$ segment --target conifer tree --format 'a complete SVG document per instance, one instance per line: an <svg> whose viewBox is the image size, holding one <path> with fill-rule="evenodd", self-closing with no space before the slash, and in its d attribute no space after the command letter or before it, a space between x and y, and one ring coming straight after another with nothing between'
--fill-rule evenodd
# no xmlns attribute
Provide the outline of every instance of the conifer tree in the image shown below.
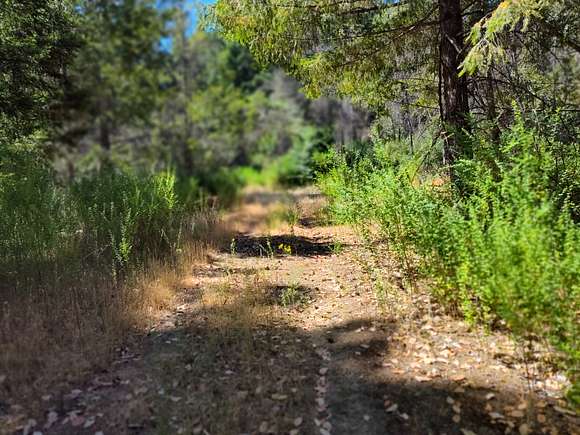
<svg viewBox="0 0 580 435"><path fill-rule="evenodd" d="M470 75L498 52L500 34L506 29L524 29L531 20L544 24L543 29L570 46L576 45L576 36L568 29L556 31L553 17L565 15L564 4L568 3L567 10L574 9L569 0L508 0L504 1L418 0L218 0L212 15L216 28L229 38L245 44L260 61L280 65L304 83L306 90L313 95L326 93L352 97L356 101L365 103L377 111L388 101L409 93L415 96L416 105L438 107L444 139L444 161L451 167L458 158L471 155L468 141L462 140L462 133L470 128L470 98L484 80L471 80ZM495 112L490 110L488 116L495 117ZM488 100L494 95L487 91Z"/></svg>

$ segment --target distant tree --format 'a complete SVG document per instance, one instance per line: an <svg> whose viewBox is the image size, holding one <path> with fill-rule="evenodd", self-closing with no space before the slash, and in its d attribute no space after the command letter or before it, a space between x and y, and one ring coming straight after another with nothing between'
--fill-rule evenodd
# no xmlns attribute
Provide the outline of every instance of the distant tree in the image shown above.
<svg viewBox="0 0 580 435"><path fill-rule="evenodd" d="M387 101L398 97L404 88L421 95L426 104L439 105L442 121L446 128L444 157L447 163L451 164L467 152L457 135L469 128L468 81L457 73L464 56L464 17L469 5L459 0L385 2L377 0L350 0L338 2L331 0L291 1L283 0L267 0L259 3L249 0L219 0L213 11L218 30L228 37L246 45L259 60L280 65L304 83L311 95L324 93L350 96L378 110Z"/></svg>
<svg viewBox="0 0 580 435"><path fill-rule="evenodd" d="M57 118L55 99L60 93L68 74L68 65L79 43L75 33L75 14L71 3L59 0L29 0L25 1L7 0L0 0L0 133L5 139L31 133L35 129L46 125L47 121Z"/></svg>
<svg viewBox="0 0 580 435"><path fill-rule="evenodd" d="M72 77L66 102L70 121L66 129L61 132L61 139L74 144L95 130L98 143L107 151L111 148L113 134L121 129L148 124L152 111L158 108L167 53L162 46L162 39L166 34L166 25L171 11L158 9L156 0L79 0L77 7L79 15L79 29L83 38L83 46L76 58L70 73Z"/></svg>

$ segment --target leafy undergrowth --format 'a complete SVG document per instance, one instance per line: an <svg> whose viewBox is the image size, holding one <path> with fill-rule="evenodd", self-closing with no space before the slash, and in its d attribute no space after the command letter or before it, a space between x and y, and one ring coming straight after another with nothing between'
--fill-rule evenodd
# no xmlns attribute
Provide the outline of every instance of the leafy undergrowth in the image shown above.
<svg viewBox="0 0 580 435"><path fill-rule="evenodd" d="M200 207L200 203L186 198L178 192L178 181L173 173L140 174L112 167L74 181L68 185L62 185L34 147L2 145L3 154L0 159L0 286L0 393L8 402L0 402L0 408L27 398L38 398L38 392L79 379L92 368L105 366L115 354L115 349L132 329L144 330L158 312L169 305L185 271L197 262L205 261L205 254L225 237L217 211Z"/></svg>
<svg viewBox="0 0 580 435"><path fill-rule="evenodd" d="M351 162L339 158L335 167L319 181L321 188L330 199L330 213L336 221L355 225L366 239L368 245L385 243L394 254L411 282L420 273L435 279L432 290L437 299L452 310L461 312L470 322L481 322L490 327L506 326L520 339L548 343L553 346L555 359L566 368L573 385L569 392L570 400L578 402L578 370L580 359L578 314L580 297L580 229L572 218L572 204L562 199L574 180L561 181L562 186L555 185L551 175L556 163L544 140L518 124L505 136L498 152L502 155L494 165L468 161L462 162L457 171L463 191L460 196L444 179L421 183L416 180L417 170L415 161L397 161L383 149L378 147L374 155Z"/></svg>

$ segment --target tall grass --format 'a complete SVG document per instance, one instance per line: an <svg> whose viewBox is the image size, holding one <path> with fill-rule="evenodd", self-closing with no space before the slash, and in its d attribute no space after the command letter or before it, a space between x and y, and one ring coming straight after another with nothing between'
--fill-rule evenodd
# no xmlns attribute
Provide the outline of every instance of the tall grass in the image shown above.
<svg viewBox="0 0 580 435"><path fill-rule="evenodd" d="M10 389L11 394L32 392L34 385L58 382L108 359L114 347L128 331L147 322L155 311L167 304L192 262L200 260L206 250L221 237L217 212L203 207L195 182L177 180L172 172L141 174L110 167L67 184L61 184L34 144L21 142L12 144L0 143L0 341L0 375L7 376L0 388ZM69 373L63 373L62 365L65 360Z"/></svg>
<svg viewBox="0 0 580 435"><path fill-rule="evenodd" d="M493 326L504 324L519 337L546 340L556 350L574 385L570 396L578 402L580 350L578 344L580 329L578 318L580 298L580 227L573 221L573 207L565 185L555 186L553 172L556 157L552 151L553 146L518 123L503 139L501 144L479 143L479 150L495 149L495 158L464 161L457 167L462 188L461 194L440 179L435 183L429 182L429 173L417 178L417 161L396 161L382 148L375 151L373 155L347 165L345 158L339 158L336 166L320 179L320 187L330 199L330 211L335 220L356 225L369 237L378 237L386 242L405 267L411 266L413 259L419 257L423 272L435 278L434 294L446 305L460 311L468 320ZM378 233L371 234L371 227L378 227ZM571 185L578 180L567 180Z"/></svg>

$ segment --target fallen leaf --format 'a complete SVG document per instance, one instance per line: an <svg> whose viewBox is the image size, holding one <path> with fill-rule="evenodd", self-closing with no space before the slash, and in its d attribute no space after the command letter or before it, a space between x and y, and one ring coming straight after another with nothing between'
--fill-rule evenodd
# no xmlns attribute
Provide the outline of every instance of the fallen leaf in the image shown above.
<svg viewBox="0 0 580 435"><path fill-rule="evenodd" d="M489 393L485 396L486 400L491 400L495 398L495 394L493 393Z"/></svg>
<svg viewBox="0 0 580 435"><path fill-rule="evenodd" d="M82 394L82 390L78 389L73 389L70 393L65 396L65 399L69 400L73 400L80 396Z"/></svg>
<svg viewBox="0 0 580 435"><path fill-rule="evenodd" d="M23 435L27 435L31 433L32 430L37 424L36 420L32 419L28 419L27 423L23 429L22 433Z"/></svg>
<svg viewBox="0 0 580 435"><path fill-rule="evenodd" d="M268 431L268 423L265 421L261 423L259 427L259 432L262 433L267 433Z"/></svg>
<svg viewBox="0 0 580 435"><path fill-rule="evenodd" d="M461 419L461 416L458 414L454 414L452 418L452 421L457 424L460 423Z"/></svg>
<svg viewBox="0 0 580 435"><path fill-rule="evenodd" d="M426 382L431 380L433 378L426 376L415 376L415 380L418 382Z"/></svg>
<svg viewBox="0 0 580 435"><path fill-rule="evenodd" d="M531 429L530 429L529 425L524 423L525 424L520 425L518 430L520 435L527 435L531 433Z"/></svg>
<svg viewBox="0 0 580 435"><path fill-rule="evenodd" d="M453 405L455 403L454 399L448 396L446 399L447 403L451 405Z"/></svg>
<svg viewBox="0 0 580 435"><path fill-rule="evenodd" d="M87 418L83 426L85 429L90 427L94 425L95 421L95 417L91 417Z"/></svg>
<svg viewBox="0 0 580 435"><path fill-rule="evenodd" d="M72 413L70 416L70 421L72 425L73 426L78 427L76 426L80 426L85 423L85 418L82 416L77 415L76 413Z"/></svg>
<svg viewBox="0 0 580 435"><path fill-rule="evenodd" d="M538 414L537 417L537 421L540 423L545 423L547 419L546 420L546 416L542 414Z"/></svg>
<svg viewBox="0 0 580 435"><path fill-rule="evenodd" d="M386 409L386 412L390 413L395 412L398 408L398 404L394 404L392 405Z"/></svg>
<svg viewBox="0 0 580 435"><path fill-rule="evenodd" d="M554 406L554 410L555 410L560 413L569 415L574 416L577 414L574 411L564 408L558 406Z"/></svg>
<svg viewBox="0 0 580 435"><path fill-rule="evenodd" d="M324 367L319 370L319 374L323 376L328 372L328 368Z"/></svg>
<svg viewBox="0 0 580 435"><path fill-rule="evenodd" d="M50 411L47 415L47 420L44 426L45 429L47 429L51 427L52 425L58 421L58 413L54 411Z"/></svg>
<svg viewBox="0 0 580 435"><path fill-rule="evenodd" d="M294 426L299 426L303 423L303 419L302 417L299 417L295 418L293 422Z"/></svg>
<svg viewBox="0 0 580 435"><path fill-rule="evenodd" d="M454 404L452 408L455 413L460 414L461 412L461 408L459 404Z"/></svg>

